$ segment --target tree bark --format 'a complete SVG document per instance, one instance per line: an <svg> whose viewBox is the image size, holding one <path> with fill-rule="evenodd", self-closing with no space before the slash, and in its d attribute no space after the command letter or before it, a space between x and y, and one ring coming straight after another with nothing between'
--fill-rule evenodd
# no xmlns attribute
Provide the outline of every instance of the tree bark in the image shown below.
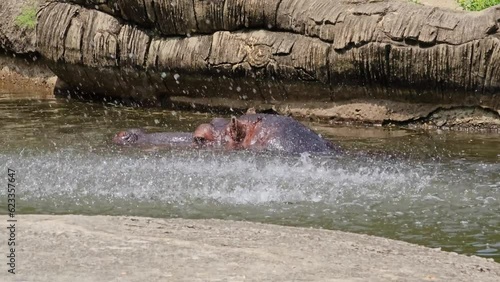
<svg viewBox="0 0 500 282"><path fill-rule="evenodd" d="M217 96L246 101L334 101L364 97L372 97L400 101L478 105L498 110L500 105L500 5L481 12L461 12L413 4L407 1L329 0L113 0L72 0L46 3L38 12L37 39L37 50L52 62L51 68L71 89L153 102L172 96L199 98Z"/></svg>

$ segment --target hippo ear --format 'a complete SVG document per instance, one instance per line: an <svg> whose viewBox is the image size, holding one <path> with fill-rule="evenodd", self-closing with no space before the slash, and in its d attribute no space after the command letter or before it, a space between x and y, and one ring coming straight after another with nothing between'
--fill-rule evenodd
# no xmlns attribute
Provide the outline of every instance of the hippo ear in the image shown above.
<svg viewBox="0 0 500 282"><path fill-rule="evenodd" d="M232 116L231 119L231 128L235 131L239 131L243 130L244 126L244 124L234 116Z"/></svg>
<svg viewBox="0 0 500 282"><path fill-rule="evenodd" d="M234 134L238 132L240 130L241 126L240 122L238 120L235 116L231 116L230 127L232 134Z"/></svg>
<svg viewBox="0 0 500 282"><path fill-rule="evenodd" d="M232 116L231 119L230 130L232 139L235 141L239 142L243 140L245 136L246 132L245 133L245 128L244 124L240 121L234 116Z"/></svg>

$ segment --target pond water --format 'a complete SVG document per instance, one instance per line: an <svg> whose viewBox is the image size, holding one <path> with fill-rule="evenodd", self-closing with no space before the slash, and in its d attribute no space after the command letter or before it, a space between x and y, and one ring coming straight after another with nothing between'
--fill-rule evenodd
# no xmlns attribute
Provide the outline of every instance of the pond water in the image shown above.
<svg viewBox="0 0 500 282"><path fill-rule="evenodd" d="M500 136L496 134L409 131L404 129L335 127L322 124L306 123L311 127L346 150L346 154L338 156L285 156L244 152L190 151L130 148L120 148L109 141L117 131L127 128L142 127L149 131L191 131L200 123L210 120L214 115L189 112L122 107L112 104L94 104L24 93L0 93L0 164L7 180L7 168L16 169L18 180L17 200L19 213L133 215L137 216L234 219L357 232L397 239L456 252L500 259ZM6 188L0 191L0 213L6 213Z"/></svg>

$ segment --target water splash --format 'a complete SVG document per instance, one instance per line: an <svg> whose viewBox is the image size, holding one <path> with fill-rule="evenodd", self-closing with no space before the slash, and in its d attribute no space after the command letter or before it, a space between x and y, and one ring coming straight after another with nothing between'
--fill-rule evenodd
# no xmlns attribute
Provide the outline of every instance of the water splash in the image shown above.
<svg viewBox="0 0 500 282"><path fill-rule="evenodd" d="M497 157L498 138L482 137L476 142L462 142L471 139L470 135L422 136L417 134L394 136L390 138L339 137L339 132L320 131L328 138L338 138L346 151L367 148L382 149L382 154L350 154L339 156L283 156L242 152L145 151L113 148L107 141L122 128L146 126L148 131L184 131L212 117L175 112L78 104L50 100L46 102L31 101L13 102L8 99L0 102L1 130L0 167L5 171L8 166L19 171L19 211L29 213L138 215L142 216L239 219L361 232L400 239L464 253L472 253L495 258L499 257L500 227L500 164ZM0 206L5 207L5 190L0 188ZM445 147L449 154L438 154ZM387 157L390 153L400 157Z"/></svg>

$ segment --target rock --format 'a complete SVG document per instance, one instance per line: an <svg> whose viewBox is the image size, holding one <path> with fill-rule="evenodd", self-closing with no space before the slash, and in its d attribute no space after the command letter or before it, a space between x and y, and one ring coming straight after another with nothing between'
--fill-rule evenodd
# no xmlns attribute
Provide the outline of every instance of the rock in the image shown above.
<svg viewBox="0 0 500 282"><path fill-rule="evenodd" d="M121 217L110 216L50 215L21 215L18 237L23 239L22 249L16 253L19 263L17 276L26 281L107 281L315 281L464 281L498 282L500 277L500 264L478 257L469 257L384 238L336 231L307 228L297 228L257 223L216 220L199 220ZM1 271L0 280L9 281L10 273ZM0 244L7 245L6 236L1 236ZM5 222L8 216L2 215L0 219Z"/></svg>
<svg viewBox="0 0 500 282"><path fill-rule="evenodd" d="M33 17L32 21L28 20L45 1L46 0L1 0L0 5L0 48L13 53L22 54L35 52L35 42L36 44L35 29L34 24L36 19ZM24 16L24 20L20 17Z"/></svg>

